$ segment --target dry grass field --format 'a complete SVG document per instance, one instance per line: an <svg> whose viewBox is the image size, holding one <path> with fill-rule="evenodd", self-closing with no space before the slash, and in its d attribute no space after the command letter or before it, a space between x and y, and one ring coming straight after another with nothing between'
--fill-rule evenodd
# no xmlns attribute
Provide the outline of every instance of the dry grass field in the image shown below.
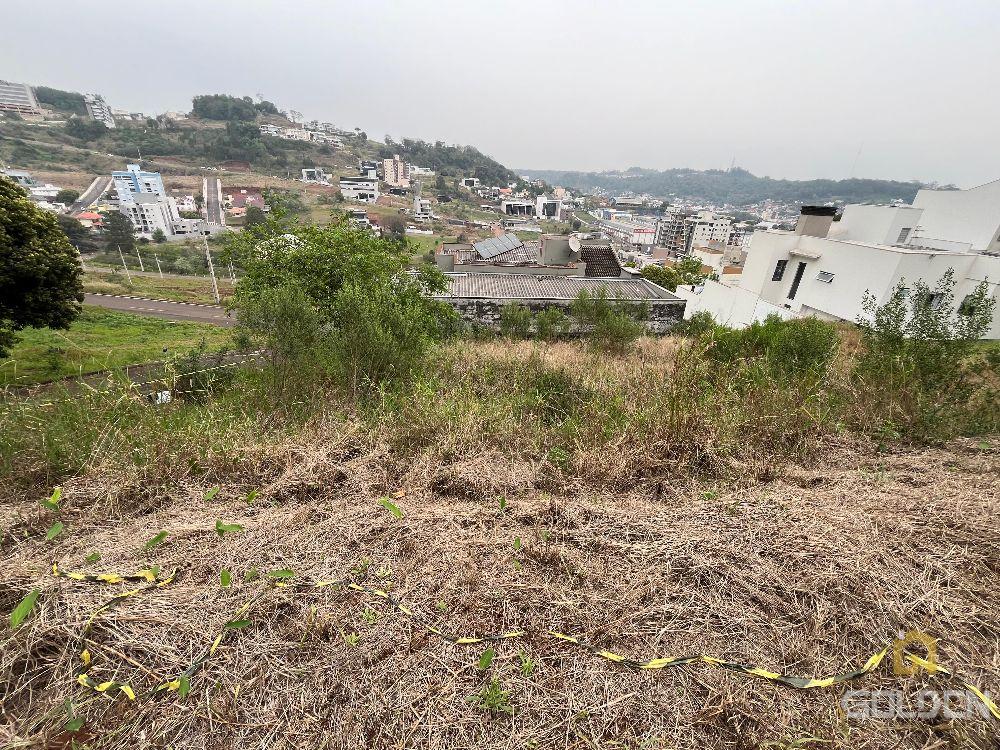
<svg viewBox="0 0 1000 750"><path fill-rule="evenodd" d="M628 357L600 359L572 344L472 343L442 354L427 377L373 418L317 393L321 408L293 426L275 409L253 411L254 385L240 381L213 406L173 405L156 412L125 395L98 395L114 422L44 404L10 422L48 437L25 439L3 465L20 476L18 489L0 490L0 609L6 612L37 588L36 610L19 626L0 635L0 736L8 747L372 748L996 748L999 720L851 720L839 709L841 695L850 688L960 688L945 676L894 677L889 658L871 674L850 683L800 690L701 661L660 669L637 669L549 633L565 634L628 659L707 656L788 675L824 677L854 670L903 631L918 630L938 639L938 662L994 696L1000 694L1000 443L991 437L920 447L818 431L771 463L760 457L785 427L751 440L783 407L767 393L750 421L712 431L692 413L642 427L641 402L666 388L658 378L680 346L671 339L645 342ZM536 391L568 369L577 393L620 393L628 424L591 412L576 426L571 415L589 407L547 397L515 406L505 400L531 383ZM53 560L64 571L127 574L153 566L165 584L86 582L52 575ZM51 423L97 425L70 446ZM40 505L57 482L63 488L57 511ZM462 645L449 636L519 635Z"/></svg>

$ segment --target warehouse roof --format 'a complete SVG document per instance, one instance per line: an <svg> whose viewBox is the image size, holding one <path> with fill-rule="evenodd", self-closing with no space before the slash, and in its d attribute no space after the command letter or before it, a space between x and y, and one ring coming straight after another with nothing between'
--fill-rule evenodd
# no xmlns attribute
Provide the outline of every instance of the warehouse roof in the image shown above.
<svg viewBox="0 0 1000 750"><path fill-rule="evenodd" d="M574 300L583 289L595 296L603 287L609 299L630 301L647 300L681 300L667 290L642 278L627 279L617 278L593 278L578 276L547 276L511 273L445 273L449 286L448 291L438 296L444 298L465 298L555 300Z"/></svg>

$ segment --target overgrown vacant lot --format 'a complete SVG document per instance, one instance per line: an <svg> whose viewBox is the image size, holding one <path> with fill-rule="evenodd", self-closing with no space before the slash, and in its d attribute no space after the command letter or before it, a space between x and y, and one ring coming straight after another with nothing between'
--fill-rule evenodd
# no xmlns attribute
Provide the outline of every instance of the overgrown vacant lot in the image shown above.
<svg viewBox="0 0 1000 750"><path fill-rule="evenodd" d="M703 387L713 368L678 340L646 341L625 357L596 356L577 344L473 343L445 347L415 380L355 403L323 388L311 398L256 371L217 385L209 401L154 408L124 394L92 394L69 405L54 398L2 414L19 434L5 437L0 505L0 610L11 611L27 592L40 589L35 612L0 640L1 737L10 745L66 747L71 739L97 747L419 747L740 748L773 747L862 748L995 747L998 722L980 718L953 721L847 720L839 710L840 695L849 687L952 688L944 677L894 678L888 659L874 674L847 685L801 691L701 663L638 672L545 633L555 630L632 659L705 654L788 674L820 677L853 670L903 631L918 629L940 639L938 661L996 697L1000 664L1000 443L988 436L919 448L845 432L822 416L829 397L782 387L754 393ZM69 571L126 573L156 565L162 577L177 568L176 580L123 599L88 620L103 603L136 584L101 584L54 577L51 562ZM92 681L129 684L137 700L106 688L113 700L77 683L86 647ZM453 644L426 626L461 636L527 632L495 643ZM386 590L418 617L399 611L372 590ZM58 511L38 504L61 483ZM175 688L147 697L156 686L176 680ZM331 579L366 589L314 585ZM218 649L199 662L221 632Z"/></svg>

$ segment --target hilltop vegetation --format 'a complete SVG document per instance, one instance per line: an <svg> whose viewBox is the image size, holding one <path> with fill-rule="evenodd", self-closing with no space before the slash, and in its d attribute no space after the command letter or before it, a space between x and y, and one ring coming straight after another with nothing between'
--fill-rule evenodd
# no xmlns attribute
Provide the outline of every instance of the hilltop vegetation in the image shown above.
<svg viewBox="0 0 1000 750"><path fill-rule="evenodd" d="M518 175L492 158L485 155L472 146L447 145L440 140L432 144L421 140L405 138L397 142L386 136L385 145L379 148L378 153L381 158L388 158L397 153L408 162L427 168L431 168L440 174L451 176L474 177L489 185L506 185L513 182L521 182Z"/></svg>
<svg viewBox="0 0 1000 750"><path fill-rule="evenodd" d="M818 179L799 181L757 176L743 169L713 170L674 169L659 171L634 167L626 171L590 172L523 169L519 173L557 185L584 190L600 189L617 194L626 192L643 193L666 199L673 196L705 201L716 204L749 205L770 199L782 203L805 203L822 204L830 202L857 203L875 202L882 203L897 200L911 202L919 189L927 186L920 183L861 178L841 180Z"/></svg>

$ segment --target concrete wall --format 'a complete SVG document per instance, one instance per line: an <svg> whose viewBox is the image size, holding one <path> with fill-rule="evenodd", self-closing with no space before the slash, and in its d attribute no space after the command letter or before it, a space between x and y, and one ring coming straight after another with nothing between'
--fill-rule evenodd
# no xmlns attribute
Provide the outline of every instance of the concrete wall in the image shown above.
<svg viewBox="0 0 1000 750"><path fill-rule="evenodd" d="M905 228L909 229L906 240L911 239L916 228L920 224L922 209L906 206L897 207L853 204L845 207L841 221L833 223L828 236L832 239L840 239L878 244L893 245L897 243L901 230Z"/></svg>
<svg viewBox="0 0 1000 750"><path fill-rule="evenodd" d="M518 304L528 308L534 314L550 307L558 307L569 316L572 300L537 300L521 299L501 300L486 298L440 298L454 307L465 322L482 326L492 330L499 330L501 311L505 305ZM683 319L684 311L684 300L649 300L650 316L646 323L649 330L654 333L666 333Z"/></svg>
<svg viewBox="0 0 1000 750"><path fill-rule="evenodd" d="M913 202L913 206L924 209L921 219L921 237L969 242L974 250L1000 250L1000 179L969 190L919 190Z"/></svg>

